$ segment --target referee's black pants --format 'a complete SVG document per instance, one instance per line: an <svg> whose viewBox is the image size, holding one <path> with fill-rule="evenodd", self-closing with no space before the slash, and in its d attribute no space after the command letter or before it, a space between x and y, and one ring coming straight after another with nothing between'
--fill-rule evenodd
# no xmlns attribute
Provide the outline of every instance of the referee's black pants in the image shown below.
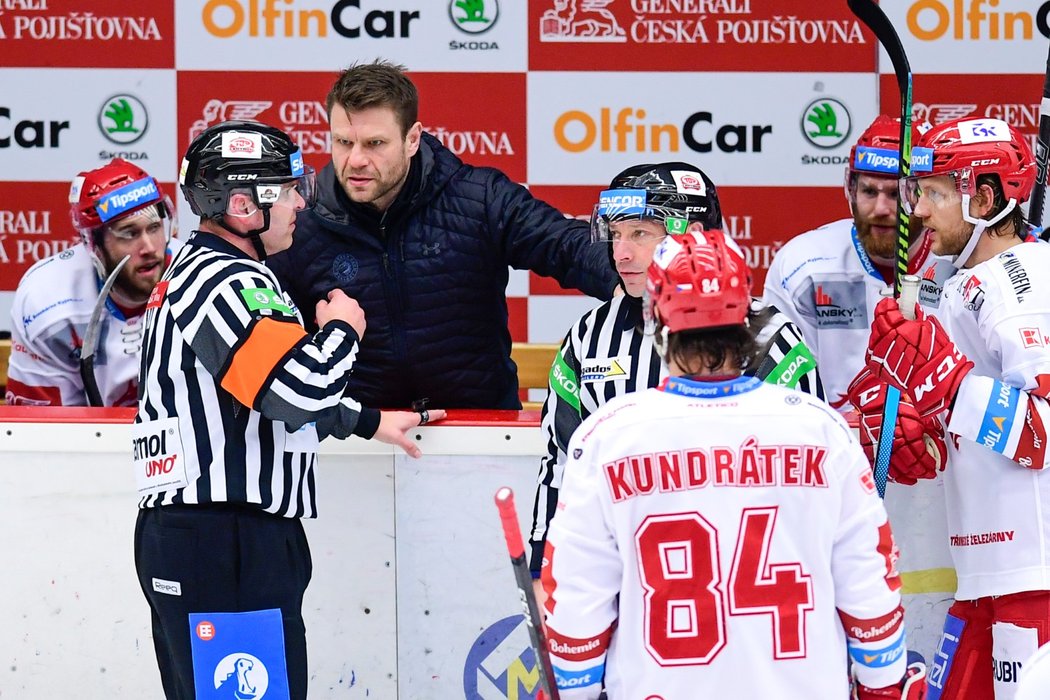
<svg viewBox="0 0 1050 700"><path fill-rule="evenodd" d="M243 612L279 608L282 613L290 699L306 700L308 678L305 627L302 616L303 595L312 575L312 559L300 519L275 516L256 509L223 504L199 506L168 506L140 509L135 532L135 561L140 584L151 608L154 644L165 696L169 700L195 700L188 613ZM153 579L179 582L181 595L169 595L154 590Z"/></svg>

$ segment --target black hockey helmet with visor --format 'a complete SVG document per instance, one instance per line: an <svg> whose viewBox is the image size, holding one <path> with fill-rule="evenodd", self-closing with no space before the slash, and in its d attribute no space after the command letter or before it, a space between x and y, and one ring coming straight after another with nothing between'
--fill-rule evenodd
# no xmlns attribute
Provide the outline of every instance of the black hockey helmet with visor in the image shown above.
<svg viewBox="0 0 1050 700"><path fill-rule="evenodd" d="M214 220L231 232L246 237L256 237L269 228L269 210L273 205L282 203L294 190L303 198L306 209L313 206L316 191L313 169L304 165L302 153L297 144L280 129L254 121L227 121L208 128L194 139L183 158L179 179L181 188L193 212L202 218ZM248 193L265 218L263 228L243 233L235 232L223 222L233 193Z"/></svg>
<svg viewBox="0 0 1050 700"><path fill-rule="evenodd" d="M706 230L721 229L722 216L715 186L708 176L696 167L682 162L668 162L657 164L639 164L626 169L613 178L608 189L601 192L591 216L591 236L594 241L611 242L616 238L610 225L620 221L647 220L661 223L667 233L674 235L684 234L690 223L700 223Z"/></svg>

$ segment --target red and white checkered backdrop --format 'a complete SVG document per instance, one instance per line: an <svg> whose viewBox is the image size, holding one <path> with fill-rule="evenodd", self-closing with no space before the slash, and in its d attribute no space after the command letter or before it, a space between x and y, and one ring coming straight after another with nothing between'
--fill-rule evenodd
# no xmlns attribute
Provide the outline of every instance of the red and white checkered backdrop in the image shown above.
<svg viewBox="0 0 1050 700"><path fill-rule="evenodd" d="M841 0L420 0L155 0L143 4L117 0L0 0L0 330L8 329L12 290L30 264L75 243L64 202L71 177L121 154L159 178L178 205L184 233L196 223L174 187L181 153L198 130L223 119L251 117L292 132L315 169L327 162L330 142L323 100L338 71L355 62L381 57L406 64L421 93L421 119L426 128L469 163L496 166L571 216L589 215L598 190L620 169L640 161L685 160L701 166L718 185L728 228L748 253L759 291L771 257L785 240L818 224L848 215L840 184L850 145L878 111L900 113L891 64ZM884 0L883 7L898 31L915 72L915 115L935 122L969 114L1004 118L1035 139L1047 45L1049 0ZM595 302L526 272L511 276L511 325L516 341L557 342L574 319ZM821 132L809 118L818 107L825 116Z"/></svg>

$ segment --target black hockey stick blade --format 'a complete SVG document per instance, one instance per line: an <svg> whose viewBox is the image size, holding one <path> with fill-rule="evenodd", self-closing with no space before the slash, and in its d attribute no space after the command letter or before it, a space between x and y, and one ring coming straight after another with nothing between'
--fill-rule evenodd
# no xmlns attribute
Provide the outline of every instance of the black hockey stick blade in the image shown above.
<svg viewBox="0 0 1050 700"><path fill-rule="evenodd" d="M881 8L872 0L846 0L850 9L874 34L890 58L894 68L901 102L900 148L898 162L898 179L909 177L911 169L912 76L909 62L899 36ZM888 387L882 416L880 436L876 450L873 475L880 498L885 496L893 441L899 408L900 392L893 386ZM904 286L904 281L908 273L910 233L910 223L902 199L898 197L897 209L898 231L895 261L894 295L900 299ZM913 301L904 303L908 314L912 313Z"/></svg>
<svg viewBox="0 0 1050 700"><path fill-rule="evenodd" d="M1035 227L1043 227L1043 211L1047 184L1048 164L1050 157L1050 46L1048 52L1040 110L1039 126L1035 154L1037 169L1037 179L1029 202L1028 220ZM1050 232L1043 230L1039 235L1044 240L1050 240Z"/></svg>
<svg viewBox="0 0 1050 700"><path fill-rule="evenodd" d="M94 363L93 359L96 351L101 329L101 320L109 295L114 284L121 271L130 259L131 255L126 255L114 268L107 277L100 291L89 320L81 350L80 363L80 371L88 401L88 406L99 407L104 406L94 373Z"/></svg>
<svg viewBox="0 0 1050 700"><path fill-rule="evenodd" d="M901 102L900 150L898 164L898 179L910 176L911 162L912 78L910 64L898 34L884 12L874 0L846 0L850 9L874 34L890 58L894 69ZM908 273L908 248L910 241L909 217L904 210L903 202L898 201L898 234L894 283L894 294L899 298L903 276Z"/></svg>
<svg viewBox="0 0 1050 700"><path fill-rule="evenodd" d="M527 566L523 539L521 533L514 501L513 492L509 487L501 487L496 493L494 499L499 512L502 527L513 569L530 641L539 673L539 684L547 700L560 700L551 663L536 597L532 585L532 577Z"/></svg>
<svg viewBox="0 0 1050 700"><path fill-rule="evenodd" d="M901 88L910 81L911 68L903 46L896 31L884 12L874 0L847 0L847 4L851 10L875 35L877 39L889 56L893 65L898 85Z"/></svg>

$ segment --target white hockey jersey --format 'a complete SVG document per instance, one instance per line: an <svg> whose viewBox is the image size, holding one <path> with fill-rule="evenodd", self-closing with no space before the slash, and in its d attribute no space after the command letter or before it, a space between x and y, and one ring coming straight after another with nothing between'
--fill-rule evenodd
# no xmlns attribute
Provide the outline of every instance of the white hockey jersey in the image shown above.
<svg viewBox="0 0 1050 700"><path fill-rule="evenodd" d="M573 435L557 512L550 526L543 567L549 648L563 699L598 698L603 675L610 699L633 698L689 700L702 697L841 700L848 695L847 642L861 682L874 688L896 684L904 673L906 655L895 546L885 510L875 491L869 464L843 419L824 402L799 392L743 377L723 382L701 382L672 378L659 387L615 398L593 413Z"/></svg>
<svg viewBox="0 0 1050 700"><path fill-rule="evenodd" d="M18 285L11 310L12 345L5 399L10 404L84 406L88 404L79 368L80 353L91 315L100 291L101 284L85 245L77 245L38 262L29 268ZM94 362L95 378L105 406L136 406L139 370L139 352L142 340L142 314L128 318L110 301L103 316ZM168 255L182 243L174 239L169 244Z"/></svg>
<svg viewBox="0 0 1050 700"><path fill-rule="evenodd" d="M868 257L855 233L853 219L843 219L794 237L777 252L766 276L763 300L786 314L802 331L806 344L815 355L828 401L839 410L853 410L846 398L847 387L863 366L875 307L881 298L880 293L887 285ZM955 272L948 259L929 254L927 245L914 253L909 269L923 278L918 299L923 306L936 306L943 282Z"/></svg>
<svg viewBox="0 0 1050 700"><path fill-rule="evenodd" d="M1050 411L1045 398L1050 392L1050 249L1050 244L1026 242L951 278L945 286L940 307L934 313L962 352L976 365L962 382L947 428L954 438L948 441L950 456L944 473L950 549L958 576L957 599L965 600L1024 591L1050 589L1050 473L1046 447Z"/></svg>

